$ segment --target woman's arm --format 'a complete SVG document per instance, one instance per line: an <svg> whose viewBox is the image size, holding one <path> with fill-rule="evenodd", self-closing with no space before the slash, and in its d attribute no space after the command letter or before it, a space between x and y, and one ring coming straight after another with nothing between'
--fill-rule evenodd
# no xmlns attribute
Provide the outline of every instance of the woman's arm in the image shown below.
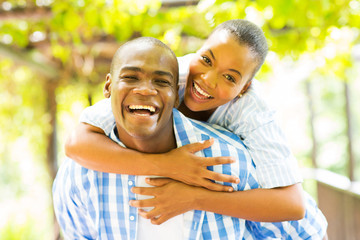
<svg viewBox="0 0 360 240"><path fill-rule="evenodd" d="M228 215L253 221L271 222L280 221L298 220L304 217L305 213L305 207L302 194L302 187L300 183L289 186L270 189L255 189L235 192L231 195L227 193L222 195L207 191L199 191L195 196L195 201L194 205L196 209L219 213L224 215ZM204 202L202 201L208 199Z"/></svg>
<svg viewBox="0 0 360 240"><path fill-rule="evenodd" d="M230 157L219 157L207 158L194 155L195 152L205 149L212 145L212 140L201 143L190 144L163 154L146 154L122 147L104 135L103 130L88 124L80 123L72 134L68 138L65 145L65 152L67 156L73 159L82 166L93 170L120 174L141 175L154 175L168 177L195 186L200 186L217 191L233 191L232 187L220 185L209 181L209 179L223 182L238 183L238 177L213 172L206 169L207 166L231 163L235 160Z"/></svg>
<svg viewBox="0 0 360 240"><path fill-rule="evenodd" d="M303 218L305 214L305 207L303 201L302 188L300 183L290 186L271 189L255 189L244 191L239 191L231 193L211 191L203 188L191 186L178 182L167 179L147 179L147 183L157 187L150 188L136 187L132 188L132 191L137 194L156 196L154 198L143 200L134 200L130 201L130 205L136 207L156 207L148 212L140 211L140 214L145 218L151 219L152 224L160 224L173 217L191 210L202 210L244 219L252 221L270 222L296 220Z"/></svg>

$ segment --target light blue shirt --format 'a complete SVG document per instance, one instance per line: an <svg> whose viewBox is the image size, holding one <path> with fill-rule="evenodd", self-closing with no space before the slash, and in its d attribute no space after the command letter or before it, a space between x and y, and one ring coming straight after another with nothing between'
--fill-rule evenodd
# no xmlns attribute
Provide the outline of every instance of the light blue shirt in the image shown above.
<svg viewBox="0 0 360 240"><path fill-rule="evenodd" d="M66 159L60 168L53 186L54 209L61 228L66 239L136 239L138 220L137 209L128 205L129 200L135 199L135 195L130 190L135 182L135 176L131 175L103 173L87 169L79 165L70 159ZM305 235L311 239L322 239L326 230L327 222L313 200L306 195L308 205L305 219L298 221L271 223L258 223L232 217L209 212L195 210L184 213L183 224L184 239L306 239ZM259 188L254 164L244 145L237 135L231 133L216 125L211 126L205 123L188 119L175 109L173 113L174 121L174 131L178 147L188 144L208 139L212 137L215 141L211 148L196 153L200 156L210 157L223 156L232 156L237 159L236 163L214 166L209 169L216 172L238 176L240 180L240 184L231 184L235 191L241 191ZM110 138L121 144L114 133L114 124L110 133Z"/></svg>

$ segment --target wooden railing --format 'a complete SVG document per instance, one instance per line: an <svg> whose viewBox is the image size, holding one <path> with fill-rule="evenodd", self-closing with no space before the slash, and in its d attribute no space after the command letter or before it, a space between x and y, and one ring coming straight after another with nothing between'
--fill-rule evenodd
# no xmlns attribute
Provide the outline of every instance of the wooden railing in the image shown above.
<svg viewBox="0 0 360 240"><path fill-rule="evenodd" d="M328 223L328 234L329 240L360 240L360 182L352 182L346 177L324 170L317 169L313 173L314 178L317 182L317 190L319 207L322 211L327 219Z"/></svg>

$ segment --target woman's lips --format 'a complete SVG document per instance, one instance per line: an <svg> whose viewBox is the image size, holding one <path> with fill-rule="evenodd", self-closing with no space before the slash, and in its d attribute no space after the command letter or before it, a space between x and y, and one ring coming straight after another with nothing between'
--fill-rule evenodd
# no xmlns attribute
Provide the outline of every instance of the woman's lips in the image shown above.
<svg viewBox="0 0 360 240"><path fill-rule="evenodd" d="M193 89L192 87L193 93L197 98L202 99L212 99L213 97L203 90L197 83L193 81Z"/></svg>

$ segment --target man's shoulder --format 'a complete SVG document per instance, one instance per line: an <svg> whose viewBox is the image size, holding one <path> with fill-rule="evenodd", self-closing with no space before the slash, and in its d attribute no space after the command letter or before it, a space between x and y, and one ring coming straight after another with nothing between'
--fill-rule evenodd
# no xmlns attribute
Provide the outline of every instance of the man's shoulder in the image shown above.
<svg viewBox="0 0 360 240"><path fill-rule="evenodd" d="M110 98L108 98L100 101L91 106L88 107L84 109L80 117L80 122L84 122L102 129L108 137L108 134L109 136L111 130L114 126L115 124L115 120L112 111Z"/></svg>
<svg viewBox="0 0 360 240"><path fill-rule="evenodd" d="M111 98L107 98L103 99L97 102L91 106L90 106L86 108L101 109L107 108L105 109L111 109Z"/></svg>
<svg viewBox="0 0 360 240"><path fill-rule="evenodd" d="M182 113L175 109L174 112L174 119L177 131L182 131L187 133L187 136L194 135L198 136L198 141L202 141L204 137L213 138L223 144L233 145L234 147L238 147L243 148L244 146L240 137L226 129L218 125L206 122L196 120L185 117Z"/></svg>
<svg viewBox="0 0 360 240"><path fill-rule="evenodd" d="M89 174L91 174L96 171L89 169L86 168L82 166L72 159L67 157L62 163L60 166L58 173L59 176L60 174L62 178L66 178L68 177L73 178L71 179L75 181L73 182L74 184L76 179L81 179L85 176Z"/></svg>
<svg viewBox="0 0 360 240"><path fill-rule="evenodd" d="M201 133L201 134L206 135L219 141L219 143L223 144L227 144L231 145L235 147L243 147L244 145L241 140L239 136L224 128L218 125L206 122L199 121L191 119L190 120L195 127L195 129Z"/></svg>

